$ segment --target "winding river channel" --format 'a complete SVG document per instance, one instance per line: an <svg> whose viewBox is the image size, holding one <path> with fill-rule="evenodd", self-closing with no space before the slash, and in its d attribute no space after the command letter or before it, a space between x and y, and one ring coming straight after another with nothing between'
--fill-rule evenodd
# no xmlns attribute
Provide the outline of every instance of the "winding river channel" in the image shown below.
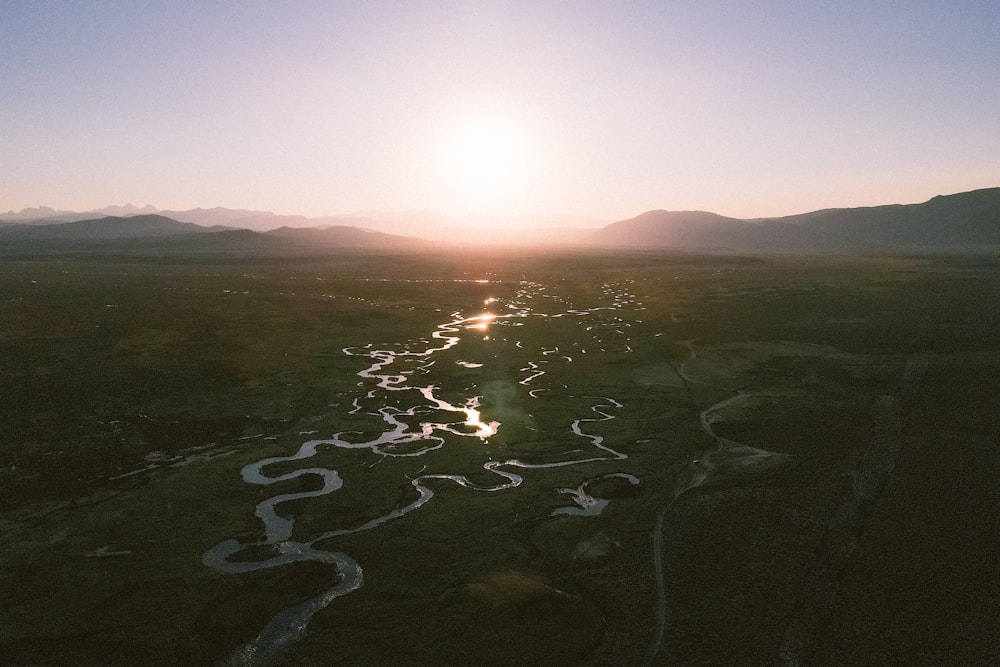
<svg viewBox="0 0 1000 667"><path fill-rule="evenodd" d="M344 484L340 471L306 463L321 450L364 450L381 457L425 457L460 440L489 443L505 426L500 417L482 413L484 395L444 386L456 371L464 375L489 372L487 360L475 357L485 339L530 356L529 336L518 337L519 327L531 327L556 318L575 318L578 332L568 350L553 345L539 348L536 357L513 372L517 384L528 388L529 399L544 401L550 391L566 399L565 383L544 383L551 364L572 364L576 355L630 352L627 321L620 315L640 309L626 284L603 286L601 304L587 308L573 307L561 297L548 294L540 283L523 282L515 295L504 304L491 297L473 314L455 312L424 340L344 348L343 352L368 364L358 372L358 392L347 415L367 415L381 421L381 432L370 438L353 431L336 432L330 437L306 440L290 455L265 458L245 466L240 473L247 484L269 486L308 475L321 483L319 489L274 494L256 505L255 514L263 526L263 539L250 543L228 538L203 554L204 565L226 573L239 574L310 560L335 566L340 578L334 586L301 603L279 611L257 635L232 651L223 664L260 666L281 664L290 648L304 636L311 617L337 599L364 586L364 567L348 554L323 548L345 535L374 530L428 505L436 495L428 483L443 480L474 492L497 493L519 488L527 474L586 463L613 462L628 458L599 435L600 423L612 420L623 405L612 396L596 396L581 403L590 406L585 413L570 419L559 439L571 439L580 443L558 456L537 461L488 456L481 466L488 481L474 481L466 475L445 471L422 472L435 464L430 463L409 480L411 500L359 524L334 528L308 536L297 535L294 519L279 510L284 504L337 492ZM592 516L600 513L609 501L588 494L588 484L613 475L637 485L640 479L614 470L584 482L576 488L553 488L554 493L568 495L570 504L551 513ZM271 556L251 561L250 556L264 551ZM269 474L271 469L291 471Z"/></svg>

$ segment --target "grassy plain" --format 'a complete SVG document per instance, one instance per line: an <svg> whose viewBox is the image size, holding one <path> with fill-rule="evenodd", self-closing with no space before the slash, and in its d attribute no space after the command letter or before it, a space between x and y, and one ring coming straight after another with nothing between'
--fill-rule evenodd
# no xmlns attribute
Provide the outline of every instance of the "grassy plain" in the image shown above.
<svg viewBox="0 0 1000 667"><path fill-rule="evenodd" d="M375 385L357 375L372 362L342 350L423 341L455 312L471 318L493 297L499 313L531 313L496 321L487 332L463 331L461 343L425 372L447 401L481 398L482 419L501 422L489 440L446 435L442 448L420 457L381 457L368 450L327 449L296 466L337 469L345 484L339 492L280 505L304 538L359 524L413 501L412 477L425 472L462 474L485 486L497 480L481 466L491 459L543 463L598 454L603 460L519 471L524 483L507 491L479 492L433 480L434 500L400 519L316 545L351 555L364 569L365 585L316 614L286 664L773 664L790 655L804 664L986 664L1000 652L995 625L1000 583L996 562L1000 512L1000 261L987 257L729 257L676 254L492 249L427 254L270 257L95 255L23 256L0 263L0 653L15 665L213 664L260 631L274 614L331 586L338 578L331 566L309 561L235 576L203 566L201 554L224 539L259 540L255 504L274 494L319 487L308 475L269 488L244 484L239 469L264 457L291 455L304 440L346 430L373 437L386 428L366 395ZM589 479L588 493L611 501L598 517L554 513ZM700 460L715 465L699 486L679 491ZM628 458L613 459L570 429L575 419L580 430ZM716 437L768 453L741 459ZM926 370L915 382L903 378L916 361Z"/></svg>

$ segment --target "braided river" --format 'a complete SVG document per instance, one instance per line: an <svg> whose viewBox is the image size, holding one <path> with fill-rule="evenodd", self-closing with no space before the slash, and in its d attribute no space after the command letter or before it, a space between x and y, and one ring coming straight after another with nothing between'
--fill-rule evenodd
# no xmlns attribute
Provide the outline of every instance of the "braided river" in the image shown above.
<svg viewBox="0 0 1000 667"><path fill-rule="evenodd" d="M565 369L582 354L630 353L627 315L643 310L625 285L604 285L600 304L589 308L572 307L537 283L524 282L509 301L488 298L474 314L454 312L424 339L392 344L367 344L342 350L363 363L347 416L377 419L382 431L344 431L305 441L290 455L266 457L241 468L245 483L265 487L309 476L320 487L309 490L277 493L257 503L254 512L263 527L260 538L254 541L224 540L202 555L205 566L234 575L310 560L337 568L337 584L300 603L281 610L254 636L232 651L223 664L264 666L281 664L290 648L303 637L313 616L339 598L364 586L364 565L336 548L337 538L379 528L433 504L436 485L452 484L472 492L491 494L514 492L528 475L544 474L544 470L586 464L609 464L609 470L572 488L553 487L554 493L567 497L567 504L551 513L588 516L600 514L610 501L587 493L594 481L618 477L624 484L639 485L639 478L610 467L628 458L600 435L600 424L611 421L623 406L614 396L568 396L566 383L545 383L553 363ZM411 488L406 501L385 512L353 525L335 526L316 534L300 535L286 504L342 491L345 481L337 469L308 464L320 451L365 449L372 457L425 459L429 462L414 476L406 478ZM528 406L510 407L517 383L529 402L562 401L586 406L584 413L569 419L555 439L576 444L553 456L553 447L545 447L536 459L493 456L484 448L483 476L438 469L434 454L463 441L487 445L507 428L536 431ZM560 318L572 319L578 336L557 341L562 345L530 350L520 327L540 327ZM537 357L507 372L505 382L491 381L491 368L507 358L523 359L533 355ZM484 393L493 392L488 401L498 414L483 413Z"/></svg>

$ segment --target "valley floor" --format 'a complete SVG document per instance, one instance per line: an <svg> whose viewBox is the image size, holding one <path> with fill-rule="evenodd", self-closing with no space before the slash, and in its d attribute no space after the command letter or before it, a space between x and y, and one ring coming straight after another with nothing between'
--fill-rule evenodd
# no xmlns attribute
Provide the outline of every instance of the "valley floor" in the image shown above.
<svg viewBox="0 0 1000 667"><path fill-rule="evenodd" d="M1000 586L996 535L1000 530L1000 262L987 257L730 257L659 253L503 252L287 257L26 256L0 265L0 559L0 653L13 665L216 664L620 664L989 665L1000 652L995 625Z"/></svg>

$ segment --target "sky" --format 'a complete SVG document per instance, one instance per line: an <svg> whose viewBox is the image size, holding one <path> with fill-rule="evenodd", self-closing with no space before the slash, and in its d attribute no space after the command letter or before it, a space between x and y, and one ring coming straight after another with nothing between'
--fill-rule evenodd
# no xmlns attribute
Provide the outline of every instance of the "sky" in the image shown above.
<svg viewBox="0 0 1000 667"><path fill-rule="evenodd" d="M220 206L309 215L439 214L555 224L571 219L611 222L653 209L705 210L740 218L786 215L824 208L919 202L934 196L1000 185L1000 4L994 0L837 1L747 0L460 2L308 1L4 0L0 5L0 212L41 205L77 211L128 203L178 210Z"/></svg>

